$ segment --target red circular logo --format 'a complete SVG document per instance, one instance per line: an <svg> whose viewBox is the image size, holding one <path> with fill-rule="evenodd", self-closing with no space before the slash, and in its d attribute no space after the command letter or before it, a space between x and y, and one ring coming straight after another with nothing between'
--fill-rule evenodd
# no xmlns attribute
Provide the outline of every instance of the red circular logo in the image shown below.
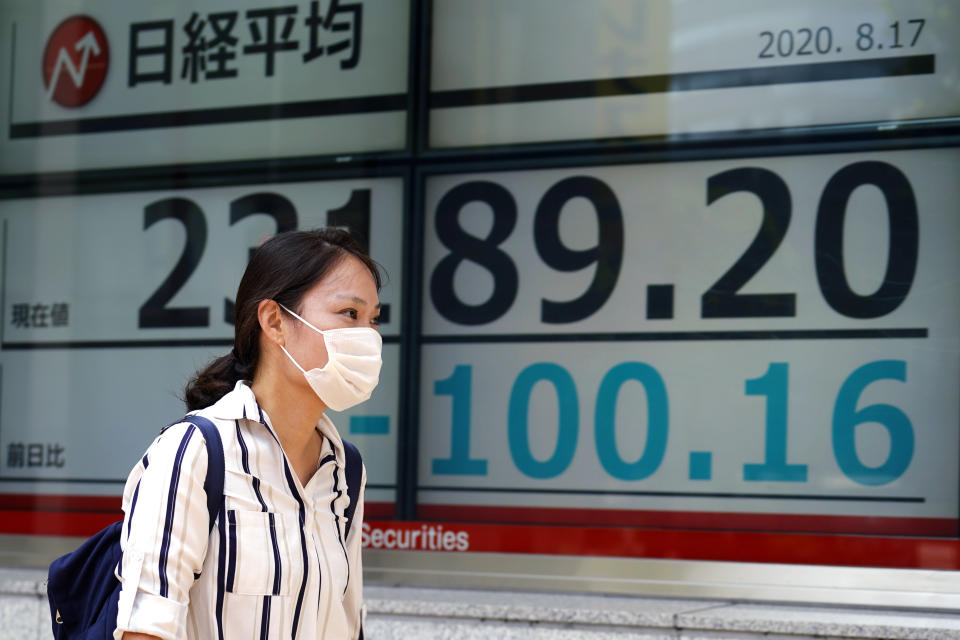
<svg viewBox="0 0 960 640"><path fill-rule="evenodd" d="M66 19L57 26L48 39L43 56L43 77L47 98L65 107L81 107L97 95L105 80L109 64L109 49L107 39L102 28L95 20L85 15L76 15Z"/></svg>

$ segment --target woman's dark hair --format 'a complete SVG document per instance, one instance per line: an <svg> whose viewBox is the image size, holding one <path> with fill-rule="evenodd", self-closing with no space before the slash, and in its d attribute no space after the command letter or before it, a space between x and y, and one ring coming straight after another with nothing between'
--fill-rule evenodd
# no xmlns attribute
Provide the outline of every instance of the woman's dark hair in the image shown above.
<svg viewBox="0 0 960 640"><path fill-rule="evenodd" d="M234 311L235 341L231 352L212 361L185 386L184 397L188 412L209 406L231 391L239 380L252 380L259 361L259 343L260 329L257 309L262 300L273 300L299 313L301 300L305 293L321 280L344 258L351 255L359 259L372 273L378 292L381 286L381 274L378 266L363 250L357 241L345 231L332 228L309 231L294 231L279 233L266 241L254 251L238 287Z"/></svg>

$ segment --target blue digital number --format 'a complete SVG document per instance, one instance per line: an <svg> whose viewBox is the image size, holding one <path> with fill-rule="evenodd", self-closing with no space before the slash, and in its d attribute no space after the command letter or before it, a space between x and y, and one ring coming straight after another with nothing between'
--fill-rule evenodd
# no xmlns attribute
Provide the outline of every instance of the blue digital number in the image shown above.
<svg viewBox="0 0 960 640"><path fill-rule="evenodd" d="M449 458L433 458L432 463L432 472L437 475L474 475L483 476L487 474L487 459L472 459L469 454L470 442L471 389L472 366L458 365L451 376L444 380L436 381L434 385L434 395L450 395L452 399L451 454Z"/></svg>
<svg viewBox="0 0 960 640"><path fill-rule="evenodd" d="M508 414L508 439L510 452L516 467L527 476L540 479L552 478L564 472L569 466L576 450L579 427L578 423L579 411L576 388L572 378L567 370L555 363L536 363L525 368L516 379L510 395ZM528 417L530 397L534 386L541 381L547 381L553 384L557 394L559 414L557 441L554 451L549 459L541 461L533 457L530 446Z"/></svg>
<svg viewBox="0 0 960 640"><path fill-rule="evenodd" d="M787 464L787 413L788 363L771 363L766 374L759 378L747 380L745 384L746 395L759 395L767 397L765 426L766 430L765 455L764 462L744 464L743 475L745 481L807 482L807 464Z"/></svg>
<svg viewBox="0 0 960 640"><path fill-rule="evenodd" d="M611 477L626 481L640 481L655 474L665 458L669 429L669 401L664 381L655 368L642 362L624 362L607 371L598 390L594 416L594 436L599 463ZM835 401L832 423L832 444L836 460L843 473L857 483L873 486L888 484L902 476L912 461L915 443L914 428L905 413L893 405L878 403L857 409L858 400L867 386L882 379L906 382L906 363L897 359L871 362L855 370L843 383ZM568 370L556 363L542 362L523 368L512 386L507 411L507 431L510 454L517 469L529 478L546 479L557 477L568 469L576 453L579 433L579 404L576 386ZM807 482L808 465L787 462L789 364L772 362L763 376L745 381L745 394L766 397L764 461L742 465L744 482ZM449 378L434 383L434 394L452 397L451 457L432 459L434 475L487 475L487 459L470 458L472 366L458 364ZM643 454L631 463L621 457L616 438L616 414L621 387L632 379L644 386L647 403L647 430ZM529 413L532 391L541 382L551 383L556 393L558 412L557 440L549 457L543 461L534 457L529 433L539 425L529 423ZM889 433L890 447L886 460L876 467L862 463L856 448L856 427L865 423L877 423ZM710 479L710 452L691 452L690 479L706 480Z"/></svg>
<svg viewBox="0 0 960 640"><path fill-rule="evenodd" d="M654 368L644 363L636 362L626 362L615 366L604 376L598 392L595 411L595 437L598 456L603 467L612 477L622 480L642 480L656 472L663 460L666 451L669 421L667 392L662 378ZM627 380L637 380L644 386L647 399L647 434L644 452L639 459L631 463L625 462L619 454L616 441L616 410L619 391Z"/></svg>
<svg viewBox="0 0 960 640"><path fill-rule="evenodd" d="M878 403L856 410L857 402L864 389L873 382L880 380L897 380L906 383L906 362L896 360L885 360L868 363L855 370L844 382L838 394L834 408L832 424L832 440L835 458L842 472L857 483L874 486L887 484L899 478L910 465L914 450L914 431L910 421L903 411L889 404ZM864 423L877 423L886 429L889 435L889 453L885 462L875 468L863 464L858 456L855 440L856 427Z"/></svg>

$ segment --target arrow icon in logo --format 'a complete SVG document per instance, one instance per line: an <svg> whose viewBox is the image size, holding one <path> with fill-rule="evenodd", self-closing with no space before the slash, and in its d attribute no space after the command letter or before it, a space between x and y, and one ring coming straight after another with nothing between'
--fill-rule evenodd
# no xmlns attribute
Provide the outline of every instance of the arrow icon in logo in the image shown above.
<svg viewBox="0 0 960 640"><path fill-rule="evenodd" d="M73 108L86 104L99 92L105 80L109 64L109 46L105 32L98 22L87 15L74 15L61 22L50 35L45 48L43 62L43 79L46 86L46 98L64 107Z"/></svg>
<svg viewBox="0 0 960 640"><path fill-rule="evenodd" d="M90 31L74 45L76 50L82 52L79 68L75 67L73 61L64 46L59 49L56 64L52 73L47 95L48 100L52 100L54 92L59 81L61 70L65 69L78 89L82 88L91 52L95 55L100 55L101 49L92 30Z"/></svg>

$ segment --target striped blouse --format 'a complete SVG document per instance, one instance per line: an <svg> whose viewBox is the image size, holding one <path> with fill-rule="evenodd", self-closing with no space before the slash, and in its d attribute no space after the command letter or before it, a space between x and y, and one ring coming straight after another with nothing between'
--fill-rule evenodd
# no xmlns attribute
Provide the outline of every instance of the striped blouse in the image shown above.
<svg viewBox="0 0 960 640"><path fill-rule="evenodd" d="M271 639L352 639L361 637L362 601L361 535L363 512L363 484L348 538L344 539L346 496L342 439L325 414L316 426L324 441L317 471L304 488L293 471L266 416L247 384L241 382L221 400L198 413L214 421L222 437L225 459L224 497L221 512L209 536L206 499L203 486L208 461L202 433L191 424L176 424L156 439L128 477L124 492L123 559L117 573L122 582L116 640L126 631L151 634L164 639L216 640Z"/></svg>

